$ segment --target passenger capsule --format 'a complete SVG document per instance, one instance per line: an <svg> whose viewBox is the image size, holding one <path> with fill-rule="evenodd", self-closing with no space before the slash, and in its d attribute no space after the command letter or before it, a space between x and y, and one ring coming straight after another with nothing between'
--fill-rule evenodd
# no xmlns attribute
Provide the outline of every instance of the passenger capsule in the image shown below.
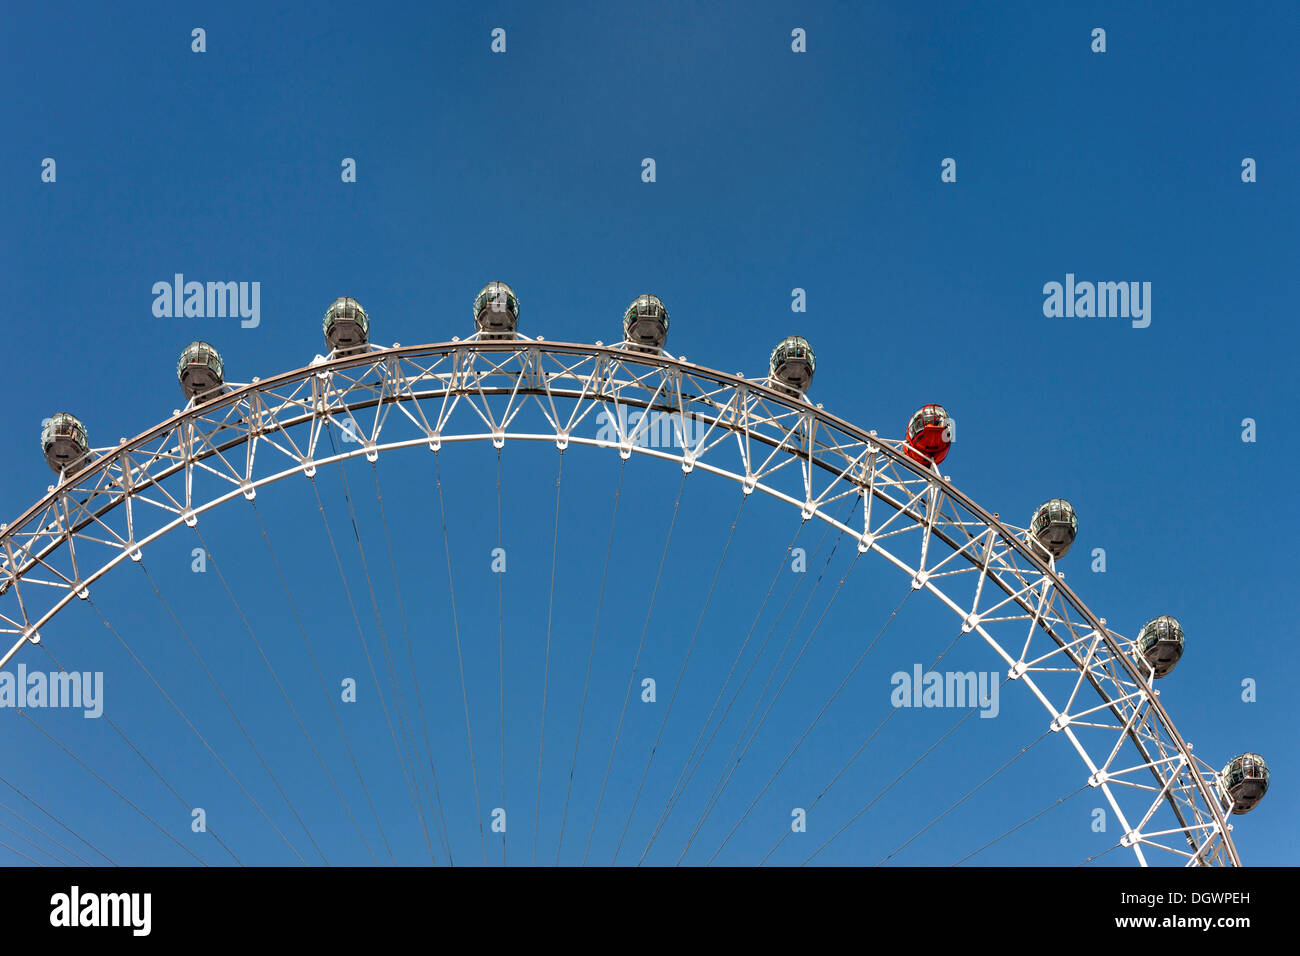
<svg viewBox="0 0 1300 956"><path fill-rule="evenodd" d="M954 436L954 422L942 406L932 404L924 406L913 415L908 425L905 452L913 460L923 464L943 462L949 452Z"/></svg>
<svg viewBox="0 0 1300 956"><path fill-rule="evenodd" d="M1255 807L1263 798L1268 788L1269 780L1269 770L1263 758L1256 753L1244 753L1230 761L1220 775L1220 789L1225 798L1225 804L1230 805L1232 814L1245 814Z"/></svg>
<svg viewBox="0 0 1300 956"><path fill-rule="evenodd" d="M476 331L490 338L500 338L513 336L517 329L519 314L519 303L510 286L503 282L495 281L487 284L475 298L473 308Z"/></svg>
<svg viewBox="0 0 1300 956"><path fill-rule="evenodd" d="M1040 505L1036 510L1030 522L1030 530L1032 537L1057 561L1068 552L1077 535L1078 525L1076 513L1069 502L1063 499L1052 499Z"/></svg>
<svg viewBox="0 0 1300 956"><path fill-rule="evenodd" d="M659 298L651 294L645 294L638 297L625 312L623 322L624 340L636 348L647 351L659 351L664 347L668 330L669 317L665 307Z"/></svg>
<svg viewBox="0 0 1300 956"><path fill-rule="evenodd" d="M60 412L42 422L41 444L44 456L50 468L56 473L70 473L84 462L89 452L88 436L84 425L73 415Z"/></svg>
<svg viewBox="0 0 1300 956"><path fill-rule="evenodd" d="M328 308L323 321L323 330L329 349L339 355L362 351L368 343L369 322L367 313L357 301L350 297L340 297Z"/></svg>
<svg viewBox="0 0 1300 956"><path fill-rule="evenodd" d="M181 354L177 366L177 375L183 392L188 399L219 389L224 385L223 362L219 353L208 343L196 340L186 347Z"/></svg>
<svg viewBox="0 0 1300 956"><path fill-rule="evenodd" d="M1139 655L1153 668L1155 678L1162 678L1172 671L1182 656L1184 649L1184 634L1180 624L1174 617L1162 616L1149 621L1141 629L1135 641Z"/></svg>
<svg viewBox="0 0 1300 956"><path fill-rule="evenodd" d="M814 376L816 362L814 352L809 342L801 336L789 336L781 341L771 353L769 365L771 382L774 387L797 397L802 396L808 389Z"/></svg>

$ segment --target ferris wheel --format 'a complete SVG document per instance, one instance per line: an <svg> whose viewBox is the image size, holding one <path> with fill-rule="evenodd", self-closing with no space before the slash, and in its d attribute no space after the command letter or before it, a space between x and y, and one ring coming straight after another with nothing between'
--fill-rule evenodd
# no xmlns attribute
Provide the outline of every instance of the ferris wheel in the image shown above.
<svg viewBox="0 0 1300 956"><path fill-rule="evenodd" d="M1042 708L1041 739L1053 739L1078 758L1075 785L1100 795L1122 833L1115 847L1130 850L1137 864L1241 865L1229 820L1259 804L1270 777L1263 758L1247 752L1216 768L1195 755L1161 702L1157 682L1170 676L1184 651L1184 629L1174 616L1156 615L1129 639L1084 605L1059 566L1077 537L1079 520L1069 502L1055 497L1037 507L1023 528L1007 523L960 491L940 469L954 447L956 422L941 404L923 404L898 438L886 438L835 416L807 398L818 365L810 342L794 335L776 344L763 377L723 373L666 352L669 313L657 296L641 295L627 308L617 344L553 342L519 332L519 299L506 283L492 282L473 301L473 334L432 345L380 347L371 341L370 316L354 298L338 298L323 316L328 353L295 370L243 384L229 380L219 351L199 340L184 348L176 370L186 406L130 440L97 449L81 419L62 411L42 423L41 449L58 482L0 534L0 668L40 645L55 619L114 569L135 563L168 533L200 525L207 512L255 497L271 483L312 480L321 468L396 453L434 455L469 443L554 445L561 457L572 446L616 453L621 465L637 455L678 465L684 478L696 472L738 483L744 501L756 490L798 515L799 527L818 524L856 548L852 561L870 560L953 614L960 633L980 642L1009 687L1025 693ZM791 750L764 754L774 771L723 842L729 841L826 712L823 706ZM656 837L687 786L706 731L701 731L653 828ZM731 776L705 802L692 841ZM419 804L418 761L411 757L407 779ZM414 710L394 685L393 712ZM384 649L389 675L404 666ZM803 861L814 863L829 839Z"/></svg>

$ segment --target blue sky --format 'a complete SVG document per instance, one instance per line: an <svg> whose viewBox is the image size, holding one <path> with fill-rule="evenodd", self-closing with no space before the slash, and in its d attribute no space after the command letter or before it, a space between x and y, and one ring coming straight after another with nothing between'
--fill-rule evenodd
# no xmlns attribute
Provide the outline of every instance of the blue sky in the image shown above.
<svg viewBox="0 0 1300 956"><path fill-rule="evenodd" d="M920 404L942 401L960 421L960 441L943 469L965 493L1019 524L1048 496L1069 497L1081 516L1080 542L1061 565L1083 600L1125 635L1166 612L1184 622L1189 650L1161 695L1196 752L1217 766L1244 749L1266 755L1274 790L1235 830L1247 863L1294 864L1294 643L1290 476L1295 470L1296 231L1295 12L1284 3L1189 11L1134 4L650 4L232 4L16 5L2 30L8 148L0 156L8 395L0 505L14 518L51 482L36 443L41 418L63 409L81 416L98 447L140 433L179 406L175 356L194 337L217 344L237 382L302 366L321 350L320 315L337 295L355 295L371 313L375 342L434 342L469 333L471 298L490 279L508 280L521 298L523 331L565 341L617 340L620 311L640 292L658 293L673 316L668 349L707 366L758 375L782 335L805 334L820 356L811 398L850 421L895 437ZM378 464L406 604L397 605L368 465L348 469L394 652L407 611L456 862L501 862L500 837L479 844L431 458L407 452ZM191 538L173 534L144 558L331 863L371 862L213 575L190 573ZM556 452L507 445L503 453L505 576L507 862L530 862ZM680 473L638 458L629 467L561 862L580 863ZM104 669L108 711L247 863L297 863L84 604L46 630L47 646L70 666ZM587 451L565 458L554 652L538 857L553 862L618 466L616 456ZM497 633L495 454L489 448L449 451L441 460L482 810L501 805ZM723 576L628 838L643 844L797 520L772 501L747 503ZM755 863L888 710L888 673L934 657L955 635L955 618L915 598L889 629L873 666L717 861ZM881 560L862 562L832 609L746 768L685 862L703 863L907 586ZM234 504L199 525L374 847L381 845L249 508ZM309 841L207 682L142 574L124 567L95 588L96 604L171 690L290 840L313 862ZM971 722L818 860L873 864L1044 729L1041 709L1007 693L999 720ZM8 710L3 773L119 862L193 862ZM642 664L667 698L740 497L732 485L697 474L687 481ZM359 644L308 483L268 489L257 499L331 677L363 675ZM1055 738L898 857L897 863L950 864L1079 785L1080 765ZM904 713L819 805L803 842L772 859L796 864L948 728L953 713ZM210 863L230 860L188 830L189 815L104 723L47 712L36 717ZM429 862L378 706L366 693L345 718L398 863ZM1090 831L1091 792L976 858L976 863L1080 862L1118 838ZM151 286L179 272L193 279L261 282L261 323L153 316ZM1043 316L1043 285L1070 273L1082 280L1151 282L1153 322ZM590 857L611 859L662 713L633 699ZM691 827L673 818L648 862L673 863ZM351 530L336 474L320 475L335 533ZM816 614L846 566L842 546L811 606ZM1088 572L1093 547L1107 549L1107 573ZM342 158L357 159L357 183L340 182ZM206 29L207 52L190 52L192 28ZM1092 28L1106 29L1107 52L1090 52ZM807 290L807 313L790 312L794 287ZM944 157L957 160L957 182L939 181ZM57 160L57 182L41 182L42 158ZM1257 161L1258 182L1242 183L1242 158ZM506 53L489 51L494 27L506 29ZM641 182L642 158L655 158L657 182ZM807 53L791 52L793 28L807 31ZM1241 702L1243 679L1257 680L1258 701ZM1257 442L1242 442L1242 419L1257 422ZM964 666L996 668L972 648Z"/></svg>

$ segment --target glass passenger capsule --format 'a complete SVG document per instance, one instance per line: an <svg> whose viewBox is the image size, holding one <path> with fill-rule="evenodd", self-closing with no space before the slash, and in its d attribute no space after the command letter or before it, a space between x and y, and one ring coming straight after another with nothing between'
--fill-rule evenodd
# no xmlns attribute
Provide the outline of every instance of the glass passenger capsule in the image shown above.
<svg viewBox="0 0 1300 956"><path fill-rule="evenodd" d="M89 451L88 435L84 425L72 414L60 412L42 422L41 442L42 450L49 467L56 473L71 472L84 463Z"/></svg>
<svg viewBox="0 0 1300 956"><path fill-rule="evenodd" d="M508 337L514 335L517 329L519 314L519 303L510 286L503 282L495 281L488 283L475 298L473 308L476 331L488 337Z"/></svg>
<svg viewBox="0 0 1300 956"><path fill-rule="evenodd" d="M1172 671L1182 656L1184 649L1184 633L1179 622L1175 618L1168 616L1160 616L1146 623L1141 629L1136 639L1137 652L1153 669L1155 678L1162 678Z"/></svg>
<svg viewBox="0 0 1300 956"><path fill-rule="evenodd" d="M644 294L635 299L625 312L623 320L624 340L630 343L637 348L649 351L659 351L664 347L668 330L669 318L666 308L658 297L651 294Z"/></svg>
<svg viewBox="0 0 1300 956"><path fill-rule="evenodd" d="M1056 498L1045 502L1037 508L1030 522L1030 530L1032 537L1057 561L1066 554L1077 536L1078 526L1077 515L1068 500Z"/></svg>
<svg viewBox="0 0 1300 956"><path fill-rule="evenodd" d="M954 437L952 419L942 406L934 404L924 406L915 413L909 422L904 452L912 459L922 464L941 463L948 454Z"/></svg>
<svg viewBox="0 0 1300 956"><path fill-rule="evenodd" d="M195 341L188 345L181 354L177 364L177 375L183 392L188 399L220 388L224 383L224 368L221 356L211 345L202 341Z"/></svg>
<svg viewBox="0 0 1300 956"><path fill-rule="evenodd" d="M1269 786L1269 770L1263 758L1256 753L1244 753L1231 760L1221 773L1219 781L1221 793L1225 798L1225 805L1230 805L1232 814L1245 814L1255 807L1263 798Z"/></svg>
<svg viewBox="0 0 1300 956"><path fill-rule="evenodd" d="M355 299L350 297L340 297L334 301L325 314L323 322L323 330L329 348L339 355L363 350L369 341L369 321L367 313Z"/></svg>
<svg viewBox="0 0 1300 956"><path fill-rule="evenodd" d="M816 364L815 355L810 343L802 336L789 336L782 340L771 353L769 365L771 383L777 388L797 397L806 393L814 376Z"/></svg>

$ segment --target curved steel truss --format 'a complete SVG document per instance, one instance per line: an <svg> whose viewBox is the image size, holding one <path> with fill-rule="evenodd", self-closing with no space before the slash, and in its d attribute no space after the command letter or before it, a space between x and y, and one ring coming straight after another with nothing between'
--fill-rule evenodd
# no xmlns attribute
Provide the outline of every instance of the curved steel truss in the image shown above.
<svg viewBox="0 0 1300 956"><path fill-rule="evenodd" d="M19 519L0 528L0 632L14 639L0 661L2 667L64 607L104 574L183 522L192 526L204 511L242 496L252 499L260 486L351 457L422 446L435 451L452 442L526 440L595 446L667 459L740 482L746 494L758 489L834 526L908 575L914 588L929 591L960 618L963 632L977 634L1047 711L1050 728L1067 739L1084 763L1086 782L1103 793L1141 865L1155 848L1174 854L1190 865L1240 865L1212 767L1195 757L1160 702L1148 667L1132 645L1085 606L1023 529L1001 522L955 488L944 476L907 458L901 441L878 437L770 385L627 347L544 342L520 337L381 349L329 359L261 381L228 387L117 447L99 449ZM832 504L859 498L846 524L831 515Z"/></svg>

